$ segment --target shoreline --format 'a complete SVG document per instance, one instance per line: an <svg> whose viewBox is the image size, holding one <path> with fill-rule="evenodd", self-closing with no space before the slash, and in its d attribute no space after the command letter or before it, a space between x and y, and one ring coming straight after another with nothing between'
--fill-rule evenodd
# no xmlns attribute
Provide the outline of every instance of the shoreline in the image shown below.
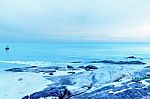
<svg viewBox="0 0 150 99"><path fill-rule="evenodd" d="M137 89L132 86L124 87L131 83L135 83L134 87L135 86L137 86L143 90L141 86L148 86L143 88L149 88L149 84L150 76L149 72L150 67L148 67L146 63L141 62L137 61L120 61L116 62L110 61L93 61L92 60L91 65L80 66L80 65L76 67L69 65L65 67L54 66L42 67L36 66L22 67L18 68L18 66L15 68L6 69L3 73L7 73L2 75L2 73L0 75L2 77L0 77L3 82L0 82L0 86L3 86L1 90L0 97L0 98L5 99L38 99L44 97L53 97L57 98L62 96L64 94L65 99L69 98L70 99L74 98L77 99L86 99L85 97L97 97L104 96L100 98L104 98L113 97L117 94L119 94L123 93L132 88ZM98 64L101 62L105 62L104 66L93 65ZM123 66L118 66L120 65L124 65L128 64L128 68ZM72 64L77 64L80 62L72 62ZM99 93L99 95L92 96L96 93L94 92ZM59 92L63 94L59 96ZM105 92L105 96L101 94ZM50 94L45 94L48 92ZM113 69L114 67L115 65L115 69ZM148 90L150 89L146 89L144 90ZM55 95L53 94L51 93L55 93ZM127 70L131 69L130 71ZM119 72L117 71L120 70ZM140 84L138 83L141 82ZM33 97L35 98L30 98Z"/></svg>

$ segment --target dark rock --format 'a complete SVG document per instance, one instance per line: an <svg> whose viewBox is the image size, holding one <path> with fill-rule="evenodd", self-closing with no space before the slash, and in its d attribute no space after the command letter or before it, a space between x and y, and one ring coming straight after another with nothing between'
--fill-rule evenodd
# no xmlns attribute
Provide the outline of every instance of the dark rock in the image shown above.
<svg viewBox="0 0 150 99"><path fill-rule="evenodd" d="M7 45L5 48L6 52L7 51L10 49Z"/></svg>
<svg viewBox="0 0 150 99"><path fill-rule="evenodd" d="M135 56L129 56L127 58L137 59L136 58Z"/></svg>
<svg viewBox="0 0 150 99"><path fill-rule="evenodd" d="M147 67L143 67L146 68L150 68L150 66L145 66Z"/></svg>
<svg viewBox="0 0 150 99"><path fill-rule="evenodd" d="M34 67L30 66L29 67L25 67L23 68L29 69Z"/></svg>
<svg viewBox="0 0 150 99"><path fill-rule="evenodd" d="M122 92L116 93L116 94L105 92L99 92L95 91L94 93L92 92L93 93L83 94L79 96L76 97L79 97L74 99L140 99L144 96L145 96L149 95L144 91L139 89L128 89Z"/></svg>
<svg viewBox="0 0 150 99"><path fill-rule="evenodd" d="M116 95L109 93L110 94L106 94L105 96L99 98L102 99L100 98L105 99L126 99L120 96L122 95L118 96L120 95Z"/></svg>
<svg viewBox="0 0 150 99"><path fill-rule="evenodd" d="M74 97L70 99L113 99L115 98L111 97L110 96L111 95L113 94L109 94L109 95L109 98L105 97L108 95L108 92L104 91L105 92L99 92L95 91L90 93L85 93Z"/></svg>
<svg viewBox="0 0 150 99"><path fill-rule="evenodd" d="M120 93L115 94L113 95L117 96L117 99L141 99L142 97L142 96L138 91L137 89L129 89Z"/></svg>
<svg viewBox="0 0 150 99"><path fill-rule="evenodd" d="M34 93L30 95L30 99L36 99L50 97L58 97L60 99L66 99L71 95L70 91L66 89L66 88L62 86L63 87L56 87L48 88L44 90L37 92Z"/></svg>
<svg viewBox="0 0 150 99"><path fill-rule="evenodd" d="M144 91L150 93L150 86L149 86L145 88L143 88Z"/></svg>
<svg viewBox="0 0 150 99"><path fill-rule="evenodd" d="M70 62L73 63L83 63L80 61L73 61L75 62Z"/></svg>
<svg viewBox="0 0 150 99"><path fill-rule="evenodd" d="M150 76L150 72L148 72L144 74L147 76Z"/></svg>
<svg viewBox="0 0 150 99"><path fill-rule="evenodd" d="M54 75L53 72L50 72L49 75Z"/></svg>
<svg viewBox="0 0 150 99"><path fill-rule="evenodd" d="M67 73L71 74L75 74L75 72L71 72L73 71Z"/></svg>
<svg viewBox="0 0 150 99"><path fill-rule="evenodd" d="M137 90L141 95L142 96L149 96L148 91L144 90L144 88L140 88L142 89L137 89Z"/></svg>
<svg viewBox="0 0 150 99"><path fill-rule="evenodd" d="M102 63L102 61L91 61L91 63Z"/></svg>
<svg viewBox="0 0 150 99"><path fill-rule="evenodd" d="M19 78L18 81L22 81L23 79L24 78Z"/></svg>
<svg viewBox="0 0 150 99"><path fill-rule="evenodd" d="M118 93L117 94L113 94L112 98L110 99L128 99L129 98L126 94ZM108 95L104 97L108 97L106 98L109 99L109 95Z"/></svg>
<svg viewBox="0 0 150 99"><path fill-rule="evenodd" d="M18 72L24 72L24 69L20 68L11 68L13 69L8 69L4 71Z"/></svg>
<svg viewBox="0 0 150 99"><path fill-rule="evenodd" d="M21 99L30 99L28 95L26 96L25 96Z"/></svg>
<svg viewBox="0 0 150 99"><path fill-rule="evenodd" d="M115 62L111 60L103 60L101 61L97 61L97 63L106 63L115 64ZM95 61L95 63L96 63L96 62Z"/></svg>
<svg viewBox="0 0 150 99"><path fill-rule="evenodd" d="M74 67L70 65L67 65L68 70L69 69L73 69Z"/></svg>
<svg viewBox="0 0 150 99"><path fill-rule="evenodd" d="M126 62L126 64L137 64L141 65L142 63L142 65L146 64L146 63L138 61L128 61L130 62Z"/></svg>
<svg viewBox="0 0 150 99"><path fill-rule="evenodd" d="M85 67L84 66L80 66L77 68L85 69Z"/></svg>
<svg viewBox="0 0 150 99"><path fill-rule="evenodd" d="M118 62L114 62L114 64L135 64L140 65L147 64L139 61L120 61Z"/></svg>
<svg viewBox="0 0 150 99"><path fill-rule="evenodd" d="M5 71L18 72L31 72L38 73L42 72L45 73L56 72L56 69L53 69L53 67L37 67L35 66L31 67L33 66L29 67L17 68L13 68L5 70Z"/></svg>
<svg viewBox="0 0 150 99"><path fill-rule="evenodd" d="M49 68L57 70L61 70L65 68L57 66L56 66L52 66Z"/></svg>
<svg viewBox="0 0 150 99"><path fill-rule="evenodd" d="M89 65L85 67L85 70L90 71L88 70L99 69L97 67L92 65Z"/></svg>
<svg viewBox="0 0 150 99"><path fill-rule="evenodd" d="M38 66L32 66L34 68Z"/></svg>
<svg viewBox="0 0 150 99"><path fill-rule="evenodd" d="M115 64L133 64L142 65L147 64L139 61L119 61L117 62L113 61L105 60L100 62L104 63Z"/></svg>
<svg viewBox="0 0 150 99"><path fill-rule="evenodd" d="M103 60L101 61L92 61L89 63L101 63L114 64L136 64L140 65L147 64L139 61L117 61L107 60Z"/></svg>

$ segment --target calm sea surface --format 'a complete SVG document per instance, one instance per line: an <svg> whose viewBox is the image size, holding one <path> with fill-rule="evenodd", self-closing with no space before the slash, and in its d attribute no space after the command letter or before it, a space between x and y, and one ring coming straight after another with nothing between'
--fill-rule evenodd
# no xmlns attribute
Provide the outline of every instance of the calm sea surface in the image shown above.
<svg viewBox="0 0 150 99"><path fill-rule="evenodd" d="M42 65L47 66L52 64L63 63L69 63L75 61L80 61L83 63L87 63L88 61L95 60L115 60L113 61L122 60L127 60L126 57L129 56L133 55L137 57L136 61L137 60L140 60L149 63L150 61L150 43L101 43L103 42L99 43L98 42L96 43L0 43L0 66L3 67L3 65L1 64L7 63L8 66L8 64L32 65ZM9 51L5 51L5 47L9 45L10 49Z"/></svg>

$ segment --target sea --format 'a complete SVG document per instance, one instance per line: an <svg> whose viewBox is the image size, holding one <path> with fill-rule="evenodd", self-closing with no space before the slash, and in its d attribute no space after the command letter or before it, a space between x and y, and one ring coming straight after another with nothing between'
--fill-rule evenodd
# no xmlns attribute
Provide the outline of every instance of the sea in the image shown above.
<svg viewBox="0 0 150 99"><path fill-rule="evenodd" d="M137 57L136 60L142 61L147 63L147 66L150 62L150 43L148 42L71 42L43 43L20 43L16 42L18 43L0 43L0 69L27 66L51 66L53 65L66 66L66 64L70 64L73 62L82 62L79 64L72 64L76 66L79 65L84 65L89 63L89 61L98 60L104 60L123 61L128 61L127 57L129 56L133 56ZM10 49L6 52L5 48L7 45ZM130 60L134 60L135 59L130 59Z"/></svg>
<svg viewBox="0 0 150 99"><path fill-rule="evenodd" d="M58 70L54 73L53 77L65 77L65 75L69 75L69 77L72 77L71 81L75 81L75 85L71 85L70 87L75 89L82 88L86 85L93 84L97 87L93 87L90 91L95 90L100 87L104 86L108 84L115 83L117 84L116 80L119 79L119 82L124 82L129 81L133 79L141 79L141 76L137 74L139 72L145 69L145 67L150 66L150 43L146 42L135 43L133 42L79 42L75 42L39 43L16 43L0 43L0 99L20 99L25 96L42 90L50 84L55 83L46 77L52 77L48 73L44 73L22 72L13 72L7 71L8 69L15 68L32 67L30 66L47 67L52 66L65 67L66 69L62 70ZM98 63L93 63L90 61L101 61L103 60L109 60L117 62L120 61L139 61L147 64L118 64ZM85 66L92 65L97 67L98 69L90 71L83 69L75 69L75 75L68 74L69 69L67 69L67 65L71 65L75 68L79 66ZM137 58L126 58L130 56L133 56ZM6 50L7 47L9 47L9 50Z"/></svg>

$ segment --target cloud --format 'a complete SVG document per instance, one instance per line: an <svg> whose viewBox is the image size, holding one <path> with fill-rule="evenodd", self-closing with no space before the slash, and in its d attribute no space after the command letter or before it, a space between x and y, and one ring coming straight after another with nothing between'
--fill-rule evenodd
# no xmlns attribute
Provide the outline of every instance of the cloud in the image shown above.
<svg viewBox="0 0 150 99"><path fill-rule="evenodd" d="M148 0L118 0L90 0L20 0L0 0L0 14L1 12L0 21L0 29L1 37L8 39L10 38L16 40L19 38L26 41L29 40L33 40L62 41L83 41L81 40L89 41L87 40L94 41L101 41L105 39L110 41L115 39L119 37L120 40L124 40L124 38L136 38L137 32L140 36L144 31L146 37L150 32L149 28L150 16L150 1Z"/></svg>

